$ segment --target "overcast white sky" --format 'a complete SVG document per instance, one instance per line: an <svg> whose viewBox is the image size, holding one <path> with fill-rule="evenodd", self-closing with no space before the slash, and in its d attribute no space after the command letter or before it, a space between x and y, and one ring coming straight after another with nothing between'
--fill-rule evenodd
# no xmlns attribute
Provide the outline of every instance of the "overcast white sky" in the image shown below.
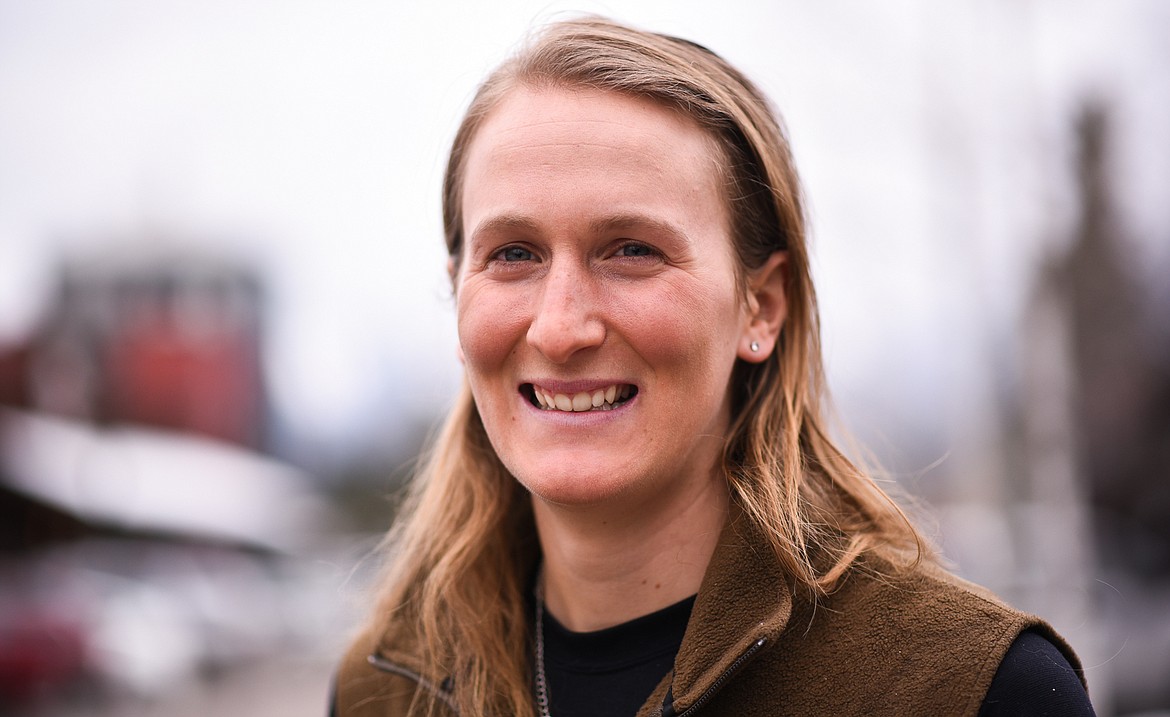
<svg viewBox="0 0 1170 717"><path fill-rule="evenodd" d="M178 0L0 0L0 342L19 340L45 308L59 259L109 250L140 252L179 246L243 257L263 270L271 295L268 367L277 408L309 443L341 454L387 438L404 417L429 415L448 399L458 381L453 318L447 297L438 203L441 168L456 123L478 80L537 22L578 12L595 12L698 40L742 67L766 89L785 117L809 193L832 384L852 423L919 432L939 451L985 393L995 336L1009 335L1036 259L1058 246L1069 225L1070 117L1085 96L1100 96L1117 107L1118 200L1150 274L1167 268L1170 172L1170 3L1148 0L805 2L458 2L436 3Z"/></svg>

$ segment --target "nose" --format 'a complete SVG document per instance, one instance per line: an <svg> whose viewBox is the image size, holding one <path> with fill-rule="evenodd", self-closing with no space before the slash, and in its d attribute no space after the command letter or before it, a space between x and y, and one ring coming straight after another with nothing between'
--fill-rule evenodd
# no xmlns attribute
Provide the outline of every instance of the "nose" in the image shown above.
<svg viewBox="0 0 1170 717"><path fill-rule="evenodd" d="M533 317L527 332L527 342L552 362L564 364L580 351L601 345L605 338L605 326L602 318L597 288L585 269L563 262L560 266L554 265L544 277L542 289L533 309Z"/></svg>

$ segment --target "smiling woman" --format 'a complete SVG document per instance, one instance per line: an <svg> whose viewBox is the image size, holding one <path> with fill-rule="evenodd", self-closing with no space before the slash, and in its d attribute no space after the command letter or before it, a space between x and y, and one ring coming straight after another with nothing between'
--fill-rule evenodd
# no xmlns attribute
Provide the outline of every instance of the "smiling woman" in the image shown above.
<svg viewBox="0 0 1170 717"><path fill-rule="evenodd" d="M943 572L896 504L828 440L821 411L821 366L815 296L809 273L799 186L780 124L754 86L716 55L690 42L590 19L554 25L487 79L470 107L454 143L446 177L444 213L466 388L418 478L407 514L396 530L383 599L339 671L334 709L340 715L588 715L975 714L1032 705L1061 714L1091 713L1074 654L1048 626Z"/></svg>
<svg viewBox="0 0 1170 717"><path fill-rule="evenodd" d="M643 99L605 92L555 88L515 90L497 106L471 143L464 171L463 222L471 229L454 279L461 341L470 387L489 438L508 471L536 497L537 521L555 520L545 506L578 506L573 519L616 509L642 525L656 513L679 515L690 503L714 517L723 513L727 485L712 475L729 424L729 380L738 352L769 332L766 317L751 316L735 285L735 259L712 146L702 130L678 113ZM773 329L782 319L783 285L773 263L774 308Z"/></svg>

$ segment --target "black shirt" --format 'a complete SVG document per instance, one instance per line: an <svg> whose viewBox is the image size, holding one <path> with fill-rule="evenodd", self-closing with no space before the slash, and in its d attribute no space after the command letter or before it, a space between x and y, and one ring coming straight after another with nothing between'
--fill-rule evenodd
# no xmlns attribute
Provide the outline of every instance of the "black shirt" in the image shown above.
<svg viewBox="0 0 1170 717"><path fill-rule="evenodd" d="M997 717L1042 715L1078 717L1091 717L1094 712L1083 686L1072 667L1055 645L1036 632L1024 631L1012 644L997 670L979 713L979 717Z"/></svg>
<svg viewBox="0 0 1170 717"><path fill-rule="evenodd" d="M613 627L593 632L571 632L545 610L544 617L545 666L551 714L557 717L599 717L607 715L633 717L660 681L672 668L695 600L694 596L653 613Z"/></svg>

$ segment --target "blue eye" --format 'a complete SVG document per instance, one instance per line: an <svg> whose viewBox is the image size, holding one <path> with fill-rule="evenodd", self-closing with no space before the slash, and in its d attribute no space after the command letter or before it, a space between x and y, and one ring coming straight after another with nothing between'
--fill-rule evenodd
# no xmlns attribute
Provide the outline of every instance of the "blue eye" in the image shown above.
<svg viewBox="0 0 1170 717"><path fill-rule="evenodd" d="M636 243L632 243L621 246L617 254L622 257L643 257L653 255L654 251L649 247L645 245Z"/></svg>
<svg viewBox="0 0 1170 717"><path fill-rule="evenodd" d="M532 252L522 247L508 247L497 253L497 258L505 262L513 262L528 261L534 258Z"/></svg>

